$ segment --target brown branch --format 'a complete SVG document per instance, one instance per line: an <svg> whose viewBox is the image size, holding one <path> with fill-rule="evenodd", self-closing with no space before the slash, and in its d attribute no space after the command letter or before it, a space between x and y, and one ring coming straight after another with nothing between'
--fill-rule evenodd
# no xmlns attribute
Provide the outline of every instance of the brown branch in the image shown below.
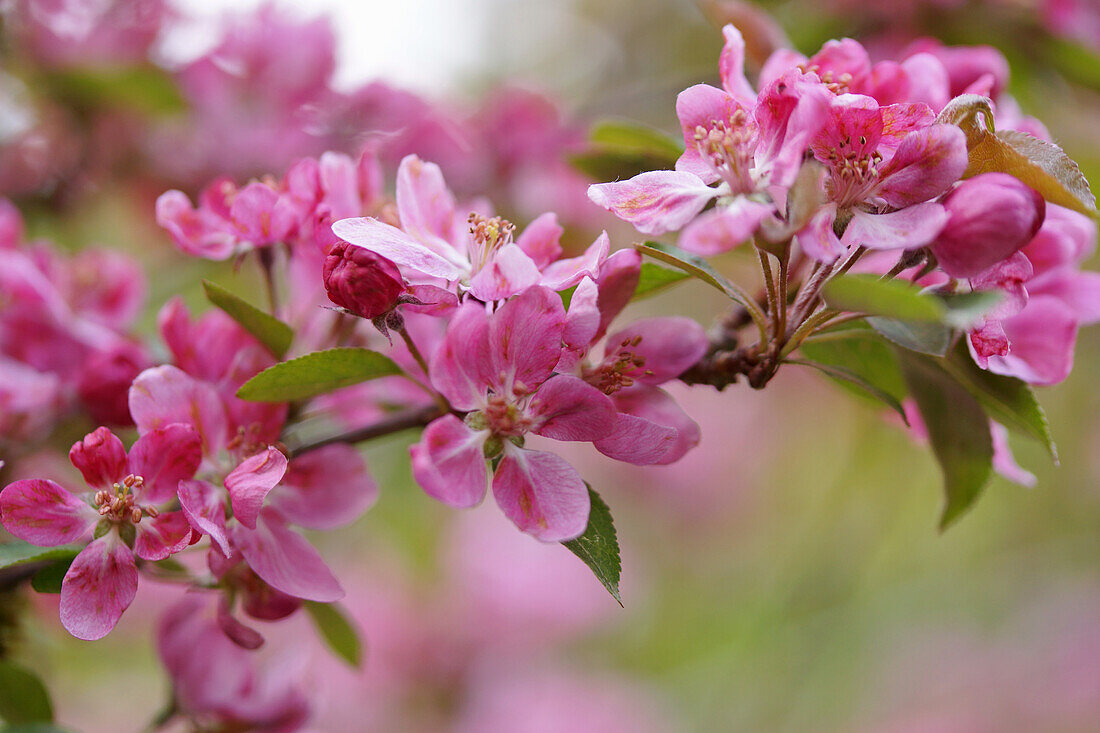
<svg viewBox="0 0 1100 733"><path fill-rule="evenodd" d="M348 432L304 443L290 449L288 457L293 458L325 446L340 443L354 444L405 430L425 426L433 420L443 415L444 411L435 405L428 406L395 414L376 423Z"/></svg>

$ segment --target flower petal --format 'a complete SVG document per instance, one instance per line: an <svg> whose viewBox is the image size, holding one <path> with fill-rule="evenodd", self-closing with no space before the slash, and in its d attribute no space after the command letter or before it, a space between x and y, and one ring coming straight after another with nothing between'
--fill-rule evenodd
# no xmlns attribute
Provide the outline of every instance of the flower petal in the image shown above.
<svg viewBox="0 0 1100 733"><path fill-rule="evenodd" d="M538 286L528 289L502 306L489 318L489 351L493 362L495 375L506 375L512 385L522 385L531 391L548 378L559 360L562 349L562 336L565 324L565 309L558 294L544 287Z"/></svg>
<svg viewBox="0 0 1100 733"><path fill-rule="evenodd" d="M144 479L140 495L141 501L157 504L165 502L176 497L179 482L194 476L202 461L202 444L200 436L190 425L175 423L145 433L132 445L129 456L129 472Z"/></svg>
<svg viewBox="0 0 1100 733"><path fill-rule="evenodd" d="M99 427L72 446L69 452L70 461L80 472L89 486L96 489L105 489L126 477L127 469L127 458L125 448L121 440L106 427Z"/></svg>
<svg viewBox="0 0 1100 733"><path fill-rule="evenodd" d="M706 256L715 255L729 251L749 240L753 235L764 218L774 211L775 206L754 201L739 195L729 206L720 206L699 216L685 228L679 239L679 246L687 251Z"/></svg>
<svg viewBox="0 0 1100 733"><path fill-rule="evenodd" d="M701 441L700 427L688 416L674 399L661 389L642 386L622 391L613 396L613 401L619 413L615 427L607 437L595 442L595 446L601 453L615 459L636 465L663 465L675 462Z"/></svg>
<svg viewBox="0 0 1100 733"><path fill-rule="evenodd" d="M477 505L484 497L488 482L483 446L489 435L488 431L473 431L454 415L446 415L432 422L424 431L419 442L409 448L413 474L419 485L432 497L455 508L467 508Z"/></svg>
<svg viewBox="0 0 1100 733"><path fill-rule="evenodd" d="M834 227L837 211L836 203L829 203L819 209L812 217L805 227L797 233L797 242L807 256L820 263L831 264L841 257L848 249L835 234Z"/></svg>
<svg viewBox="0 0 1100 733"><path fill-rule="evenodd" d="M586 250L583 254L577 257L558 260L543 269L541 281L542 285L556 291L560 291L576 285L585 277L596 278L603 263L607 259L610 249L610 242L606 232L601 232L600 236Z"/></svg>
<svg viewBox="0 0 1100 733"><path fill-rule="evenodd" d="M439 240L450 242L455 214L455 199L445 183L441 169L434 163L422 161L417 155L407 155L400 162L396 183L396 201L402 229L414 238L424 241Z"/></svg>
<svg viewBox="0 0 1100 733"><path fill-rule="evenodd" d="M496 470L493 482L493 492L497 502L506 515L522 530L545 542L559 542L575 538L584 532L587 526L590 503L586 485L574 468L562 458L552 453L521 449L510 443L505 443L505 453Z"/></svg>
<svg viewBox="0 0 1100 733"><path fill-rule="evenodd" d="M227 556L231 555L232 551L226 531L225 506L222 492L210 482L196 480L187 480L179 482L178 495L183 513L194 529L210 537L212 542Z"/></svg>
<svg viewBox="0 0 1100 733"><path fill-rule="evenodd" d="M515 240L516 245L528 255L540 270L558 259L562 252L560 240L564 230L558 222L557 215L552 212L547 212L534 219Z"/></svg>
<svg viewBox="0 0 1100 733"><path fill-rule="evenodd" d="M0 520L6 530L16 537L39 546L54 546L75 542L85 535L99 519L99 514L91 506L52 481L41 479L26 479L11 483L0 492Z"/></svg>
<svg viewBox="0 0 1100 733"><path fill-rule="evenodd" d="M165 365L147 370L141 373L131 386L129 398L130 410L138 429L141 434L175 423L183 423L191 426L200 434L204 456L212 456L225 446L227 426L225 411L220 397L210 384L196 380L176 367Z"/></svg>
<svg viewBox="0 0 1100 733"><path fill-rule="evenodd" d="M332 602L344 597L344 591L317 551L300 535L290 529L276 512L266 508L261 514L253 531L240 524L234 524L231 534L234 545L239 548L250 568L262 579L277 590L299 598L321 602Z"/></svg>
<svg viewBox="0 0 1100 733"><path fill-rule="evenodd" d="M608 336L608 355L629 353L642 358L645 363L625 373L636 382L654 385L661 384L677 377L696 363L706 351L709 343L704 328L694 320L686 317L658 317L635 321L622 330Z"/></svg>
<svg viewBox="0 0 1100 733"><path fill-rule="evenodd" d="M959 127L952 125L938 124L911 133L902 139L895 154L882 169L880 181L876 188L876 194L893 206L899 208L930 200L947 190L949 186L959 180L968 167L966 136Z"/></svg>
<svg viewBox="0 0 1100 733"><path fill-rule="evenodd" d="M335 221L331 227L336 236L348 243L368 249L398 265L402 270L406 269L447 280L459 280L467 274L467 270L397 228L372 218L351 218Z"/></svg>
<svg viewBox="0 0 1100 733"><path fill-rule="evenodd" d="M875 250L914 249L925 246L935 239L949 219L944 207L937 203L928 202L885 214L871 214L856 209L843 238L844 245L860 246Z"/></svg>
<svg viewBox="0 0 1100 733"><path fill-rule="evenodd" d="M288 463L286 456L275 447L269 447L264 451L247 458L228 474L224 480L224 485L229 494L234 517L248 528L255 529L257 519L265 498L270 491L278 485L287 471Z"/></svg>
<svg viewBox="0 0 1100 733"><path fill-rule="evenodd" d="M701 212L706 205L717 193L694 173L678 170L674 171L651 171L642 173L626 181L591 185L588 190L589 197L593 202L633 225L642 233L657 234L681 229Z"/></svg>
<svg viewBox="0 0 1100 733"><path fill-rule="evenodd" d="M719 58L719 69L723 88L743 104L750 106L755 102L756 94L747 80L744 73L745 49L745 41L740 31L733 24L728 24L723 27L724 45Z"/></svg>
<svg viewBox="0 0 1100 733"><path fill-rule="evenodd" d="M156 518L145 517L136 527L136 537L134 545L134 554L145 560L152 561L162 560L186 548L190 543L192 536L192 528L183 512L160 513Z"/></svg>
<svg viewBox="0 0 1100 733"><path fill-rule="evenodd" d="M433 356L430 369L432 385L458 410L468 411L482 407L489 385L495 382L498 373L495 369L489 345L489 318L484 306L474 301L469 301L461 306L448 325L442 343Z"/></svg>
<svg viewBox="0 0 1100 733"><path fill-rule="evenodd" d="M63 579L60 600L60 618L63 626L75 637L85 640L96 640L105 636L114 628L122 614L135 598L138 582L138 574L132 551L119 539L117 533L113 532L89 544L75 559Z"/></svg>
<svg viewBox="0 0 1100 733"><path fill-rule="evenodd" d="M377 500L379 487L368 471L367 464L358 450L347 444L334 444L300 455L291 461L278 491L270 496L269 505L276 510L290 523L312 529L332 529L346 525L355 520Z"/></svg>
<svg viewBox="0 0 1100 733"><path fill-rule="evenodd" d="M559 374L546 381L540 388L528 409L528 415L541 421L535 432L540 435L562 441L593 441L606 434L615 424L615 413L611 400L595 387L574 376Z"/></svg>
<svg viewBox="0 0 1100 733"><path fill-rule="evenodd" d="M541 275L535 264L527 254L513 243L501 248L494 254L489 263L475 274L470 283L470 291L477 299L487 302L502 300L512 296L539 282Z"/></svg>

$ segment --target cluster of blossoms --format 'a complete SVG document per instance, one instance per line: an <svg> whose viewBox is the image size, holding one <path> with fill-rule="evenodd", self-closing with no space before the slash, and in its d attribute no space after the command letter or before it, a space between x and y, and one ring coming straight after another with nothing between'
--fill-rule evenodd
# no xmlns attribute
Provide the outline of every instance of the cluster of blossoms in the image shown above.
<svg viewBox="0 0 1100 733"><path fill-rule="evenodd" d="M22 440L76 401L102 424L73 445L68 457L83 481L19 478L0 491L0 524L15 537L41 547L77 545L61 586L61 623L79 639L98 639L110 632L133 600L141 578L179 583L192 591L160 623L159 648L186 712L223 722L294 731L309 709L292 684L261 672L247 655L265 640L241 615L265 622L289 617L306 603L332 603L345 595L340 582L300 529L329 530L351 523L372 505L379 491L354 443L411 428L423 429L409 453L413 477L428 495L455 508L473 508L489 493L516 528L546 543L585 540L618 557L605 507L554 441L587 444L611 459L641 466L673 464L700 442L699 427L662 386L674 381L722 388L742 377L760 389L816 335L882 337L921 356L909 370L935 369L955 338L965 339L971 366L1023 384L1057 383L1070 373L1077 327L1100 319L1100 281L1079 269L1095 246L1095 224L1080 211L1095 208L1072 179L1022 178L983 165L981 145L1011 146L1021 175L1059 151L1004 93L1008 65L988 49L949 49L932 43L898 61L874 62L855 40L832 41L811 58L780 50L765 63L755 88L744 76L744 39L728 25L719 65L722 86L695 85L677 98L684 148L674 167L588 188L590 199L650 236L678 232L678 248L658 243L614 250L606 231L568 257L557 213L541 213L519 228L484 199L457 197L444 179L444 167L466 186L483 181L475 166L430 161L393 143L420 148L446 127L409 96L392 113L403 134L368 136L357 158L336 151L296 160L281 177L216 178L193 200L177 189L159 196L154 216L182 253L209 260L254 259L263 271L269 305L266 313L227 293L207 292L219 308L194 319L178 297L162 307L157 323L168 357L157 362L125 333L143 298L129 264L92 252L69 262L23 240L17 213L0 210L0 377L0 439ZM263 120L285 121L307 106L339 109L346 101L329 98L331 31L309 26L320 58L289 71L265 34L238 27L220 47L185 71L189 93L209 100L208 139L238 147L217 132L222 101L271 79L281 106ZM570 138L534 98L519 95L479 117L492 164L510 181L537 181L540 202L576 189L579 178L558 165ZM693 319L671 315L614 323L641 288L645 252L716 286L736 303L709 333ZM765 284L762 295L751 296L701 259L752 246ZM943 344L910 328L907 314L942 313L965 295L997 294L949 323ZM945 440L935 401L886 396L936 448ZM224 661L225 677L251 694L235 703L208 685L195 645ZM994 423L987 436L989 465L1020 481L1031 480L1007 455L1003 429ZM257 124L252 141L265 150L278 140L298 154L292 133ZM835 307L830 288L844 281L869 289ZM276 39L295 35L268 9L259 17ZM190 548L206 554L204 567L173 559ZM130 449L108 426L134 427ZM612 577L596 573L617 594L618 564ZM752 324L760 331L754 343L741 332ZM397 162L392 198L386 176ZM889 287L884 312L875 298Z"/></svg>

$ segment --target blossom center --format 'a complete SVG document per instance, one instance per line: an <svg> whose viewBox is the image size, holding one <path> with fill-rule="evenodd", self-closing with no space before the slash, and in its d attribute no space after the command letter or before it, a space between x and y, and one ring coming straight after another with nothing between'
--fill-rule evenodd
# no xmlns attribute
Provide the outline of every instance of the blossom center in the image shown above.
<svg viewBox="0 0 1100 733"><path fill-rule="evenodd" d="M501 395L491 394L488 398L486 407L482 411L486 423L486 427L492 431L494 435L503 436L521 436L528 432L535 427L535 421L525 413L521 406Z"/></svg>
<svg viewBox="0 0 1100 733"><path fill-rule="evenodd" d="M640 369L644 369L645 357L630 350L637 347L643 338L639 335L632 338L623 340L619 346L619 350L606 356L602 364L587 376L587 381L605 394L609 395L633 385L634 381L633 375ZM653 373L649 370L644 370L648 375Z"/></svg>
<svg viewBox="0 0 1100 733"><path fill-rule="evenodd" d="M138 524L144 515L154 518L160 513L154 506L138 506L133 490L140 489L145 484L142 476L130 474L121 481L113 484L110 490L99 490L94 497L94 502L99 514L117 522L126 522Z"/></svg>
<svg viewBox="0 0 1100 733"><path fill-rule="evenodd" d="M817 75L824 85L833 93L839 95L850 92L850 87L853 77L850 73L844 72L838 74L831 71L821 71L820 65L814 64L806 64L799 67L803 73L812 73Z"/></svg>
<svg viewBox="0 0 1100 733"><path fill-rule="evenodd" d="M839 146L829 149L826 160L832 171L831 182L833 198L840 207L850 207L865 200L870 190L879 177L879 166L883 158L879 152L862 153L853 147L851 139L847 138ZM866 146L867 138L862 136L858 139L860 148Z"/></svg>
<svg viewBox="0 0 1100 733"><path fill-rule="evenodd" d="M697 125L694 131L694 142L698 152L730 186L733 193L749 193L754 189L751 174L757 129L754 120L744 109L738 108L731 113L726 120L713 120L707 125Z"/></svg>
<svg viewBox="0 0 1100 733"><path fill-rule="evenodd" d="M475 213L471 213L468 218L469 232L472 238L472 249L470 253L470 259L474 273L480 271L492 258L496 251L512 242L512 238L515 228L513 223L501 217L488 217Z"/></svg>

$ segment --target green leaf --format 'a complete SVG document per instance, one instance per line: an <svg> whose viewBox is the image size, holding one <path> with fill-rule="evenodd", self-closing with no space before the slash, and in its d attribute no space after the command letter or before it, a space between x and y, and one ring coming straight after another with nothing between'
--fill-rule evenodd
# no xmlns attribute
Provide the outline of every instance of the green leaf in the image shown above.
<svg viewBox="0 0 1100 733"><path fill-rule="evenodd" d="M225 312L247 331L255 337L275 356L280 359L284 357L292 342L294 334L289 325L250 304L217 284L203 280L203 286L206 296L210 302Z"/></svg>
<svg viewBox="0 0 1100 733"><path fill-rule="evenodd" d="M589 139L593 144L604 147L662 157L674 164L683 152L683 146L680 141L655 128L636 122L625 120L605 120L596 123L593 127Z"/></svg>
<svg viewBox="0 0 1100 733"><path fill-rule="evenodd" d="M32 563L57 560L72 560L84 547L75 545L68 545L53 547L39 547L20 540L16 540L8 543L0 544L0 568L8 567Z"/></svg>
<svg viewBox="0 0 1100 733"><path fill-rule="evenodd" d="M72 733L70 730L58 727L52 723L38 722L13 725L8 725L0 728L0 733Z"/></svg>
<svg viewBox="0 0 1100 733"><path fill-rule="evenodd" d="M922 294L917 286L903 280L883 280L876 274L857 274L834 277L823 288L824 299L829 307L838 310L906 321L925 322L938 322L946 315L947 309L943 302L931 295Z"/></svg>
<svg viewBox="0 0 1100 733"><path fill-rule="evenodd" d="M917 322L910 322L884 318L867 318L867 323L877 332L896 345L911 351L936 356L944 356L949 348L954 334L950 327L939 323Z"/></svg>
<svg viewBox="0 0 1100 733"><path fill-rule="evenodd" d="M842 374L830 374L848 388L861 394L869 394L897 411L906 419L900 403L908 394L895 352L868 328L850 330L851 338L833 338L822 342L806 341L800 348L800 353L816 367L838 369Z"/></svg>
<svg viewBox="0 0 1100 733"><path fill-rule="evenodd" d="M901 354L901 365L911 394L915 400L927 429L931 446L942 471L946 498L940 521L941 532L956 522L975 502L991 475L993 450L988 417L976 399L931 359L910 354Z"/></svg>
<svg viewBox="0 0 1100 733"><path fill-rule="evenodd" d="M338 605L331 603L321 603L313 601L305 601L304 606L311 617L319 633L332 651L354 668L359 668L362 660L362 647L358 631L352 621Z"/></svg>
<svg viewBox="0 0 1100 733"><path fill-rule="evenodd" d="M969 330L981 324L981 319L1003 301L1003 294L998 291L971 291L973 292L958 293L935 296L942 300L948 309L944 317L944 323L957 329Z"/></svg>
<svg viewBox="0 0 1100 733"><path fill-rule="evenodd" d="M79 106L92 107L114 106L127 108L143 114L156 116L173 114L186 111L188 105L171 75L163 69L149 64L144 65L110 66L70 68L49 73L45 80L56 94Z"/></svg>
<svg viewBox="0 0 1100 733"><path fill-rule="evenodd" d="M244 384L237 392L237 396L246 400L262 402L283 402L305 399L376 378L402 374L400 367L385 355L362 348L337 348L307 354L301 357L277 364L261 372Z"/></svg>
<svg viewBox="0 0 1100 733"><path fill-rule="evenodd" d="M651 262L643 262L641 266L639 282L631 299L637 300L654 295L690 277L686 272L664 267Z"/></svg>
<svg viewBox="0 0 1100 733"><path fill-rule="evenodd" d="M992 418L1009 429L1036 440L1045 447L1054 462L1058 463L1058 454L1046 416L1031 386L1017 378L999 375L980 368L973 360L964 341L961 341L942 364L945 370L980 402Z"/></svg>
<svg viewBox="0 0 1100 733"><path fill-rule="evenodd" d="M597 123L590 134L590 146L585 152L572 156L570 160L575 168L599 181L617 180L631 177L645 171L659 169L671 169L682 152L682 145L675 139L656 129L633 122L615 120Z"/></svg>
<svg viewBox="0 0 1100 733"><path fill-rule="evenodd" d="M902 405L894 396L879 388L851 370L807 360L787 359L788 363L797 364L810 367L820 371L843 385L852 385L858 390L875 399L882 402L894 410L908 426L908 420Z"/></svg>
<svg viewBox="0 0 1100 733"><path fill-rule="evenodd" d="M0 715L7 723L16 724L43 722L53 721L53 708L48 691L35 673L9 660L0 660Z"/></svg>
<svg viewBox="0 0 1100 733"><path fill-rule="evenodd" d="M62 582L72 563L74 558L69 558L52 562L34 574L31 579L31 586L38 593L60 594Z"/></svg>
<svg viewBox="0 0 1100 733"><path fill-rule="evenodd" d="M591 503L591 507L588 525L584 533L575 539L561 543L586 563L601 583L622 607L622 602L619 590L621 571L620 551L612 518L608 506L589 485L588 490Z"/></svg>
<svg viewBox="0 0 1100 733"><path fill-rule="evenodd" d="M712 286L751 311L755 311L763 316L759 305L746 293L719 273L703 259L672 245L652 241L634 245L639 252L650 257L667 263Z"/></svg>

